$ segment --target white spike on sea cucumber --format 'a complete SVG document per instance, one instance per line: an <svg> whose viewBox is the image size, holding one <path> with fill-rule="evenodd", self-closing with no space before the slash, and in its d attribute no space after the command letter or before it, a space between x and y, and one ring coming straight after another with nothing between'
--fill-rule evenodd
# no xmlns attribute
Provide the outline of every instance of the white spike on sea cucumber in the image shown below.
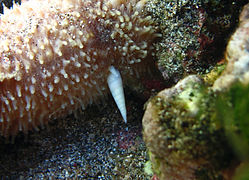
<svg viewBox="0 0 249 180"><path fill-rule="evenodd" d="M125 122L126 124L127 122L127 118L125 102L123 87L122 83L122 79L120 74L119 71L112 66L109 67L110 74L107 79L108 85L112 95L115 101L122 116Z"/></svg>

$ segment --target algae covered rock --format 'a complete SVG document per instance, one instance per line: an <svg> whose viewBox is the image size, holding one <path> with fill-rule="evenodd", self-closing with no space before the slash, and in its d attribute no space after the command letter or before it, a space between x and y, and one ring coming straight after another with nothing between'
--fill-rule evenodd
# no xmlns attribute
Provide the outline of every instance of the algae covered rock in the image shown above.
<svg viewBox="0 0 249 180"><path fill-rule="evenodd" d="M230 0L223 1L219 0L151 0L146 4L147 10L152 17L154 22L158 22L160 31L163 37L155 44L156 50L155 55L157 59L157 65L163 76L167 82L176 83L188 74L200 74L205 73L213 68L219 60L223 57L227 42L231 34L234 30L238 22L237 20L241 9L249 0L242 0L238 1Z"/></svg>
<svg viewBox="0 0 249 180"><path fill-rule="evenodd" d="M248 111L249 107L249 84L244 84L238 81L221 91L213 91L211 87L207 86L199 77L191 75L187 77L171 88L162 91L149 102L143 119L144 137L150 156L154 172L158 175L160 179L170 179L174 180L187 179L222 179L247 180L249 172L249 115Z"/></svg>
<svg viewBox="0 0 249 180"><path fill-rule="evenodd" d="M173 180L188 179L224 179L247 180L249 176L249 108L249 4L244 7L239 19L239 26L231 38L226 49L225 58L227 64L216 64L212 71L204 76L204 82L197 76L188 76L179 82L173 87L162 91L149 101L143 118L144 138L147 145L154 173L161 179ZM210 3L215 1L204 1Z"/></svg>
<svg viewBox="0 0 249 180"><path fill-rule="evenodd" d="M246 85L239 82L232 84L228 90L224 92L219 94L216 101L216 110L217 118L222 124L224 128L229 141L233 146L233 148L239 158L243 161L249 161L249 111L248 113L249 105L249 84Z"/></svg>
<svg viewBox="0 0 249 180"><path fill-rule="evenodd" d="M162 91L156 96L150 100L143 118L144 138L149 151L154 171L159 177L159 179L186 179L218 179L224 176L223 172L229 165L233 159L233 154L228 145L222 128L216 118L215 113L215 95L209 92L203 83L201 79L193 75L187 77L181 81L174 87Z"/></svg>
<svg viewBox="0 0 249 180"><path fill-rule="evenodd" d="M248 162L246 163L242 163L236 172L236 174L234 178L232 179L235 180L248 180L249 178L249 164Z"/></svg>
<svg viewBox="0 0 249 180"><path fill-rule="evenodd" d="M225 130L230 143L232 144L235 152L242 162L249 161L249 111L248 113L249 105L249 3L243 9L240 16L240 22L239 26L235 32L232 36L229 42L227 47L226 54L227 66L223 73L214 83L212 89L216 91L219 95L217 99L216 106L216 111L217 117L222 124Z"/></svg>
<svg viewBox="0 0 249 180"><path fill-rule="evenodd" d="M221 91L226 88L228 88L234 83L238 81L242 82L244 84L248 84L249 82L249 4L247 4L243 9L243 10L240 16L240 22L239 26L236 31L232 36L229 42L226 50L226 54L227 66L224 72L215 82L213 86L213 89Z"/></svg>
<svg viewBox="0 0 249 180"><path fill-rule="evenodd" d="M216 119L222 124L220 125L224 128L226 137L234 152L239 163L234 176L232 180L245 180L249 179L249 111L248 113L249 105L249 84L245 84L238 81L232 84L225 90L219 92L217 98L215 102L216 108L215 107Z"/></svg>

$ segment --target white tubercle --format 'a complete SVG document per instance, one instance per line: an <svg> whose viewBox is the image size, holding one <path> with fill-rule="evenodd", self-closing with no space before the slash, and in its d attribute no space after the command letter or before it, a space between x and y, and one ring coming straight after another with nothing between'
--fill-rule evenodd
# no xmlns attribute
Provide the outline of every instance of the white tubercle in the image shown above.
<svg viewBox="0 0 249 180"><path fill-rule="evenodd" d="M127 122L127 116L124 94L123 88L121 75L120 75L119 71L112 66L109 67L110 74L107 79L108 85L112 95L125 122L126 124Z"/></svg>

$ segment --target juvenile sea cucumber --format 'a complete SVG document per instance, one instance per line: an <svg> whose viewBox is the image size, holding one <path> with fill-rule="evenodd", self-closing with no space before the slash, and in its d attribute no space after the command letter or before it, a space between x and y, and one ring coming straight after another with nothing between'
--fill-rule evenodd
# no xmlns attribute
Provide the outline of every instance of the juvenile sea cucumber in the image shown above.
<svg viewBox="0 0 249 180"><path fill-rule="evenodd" d="M83 108L107 92L107 78L109 74L109 67L113 66L120 71L124 79L129 74L141 73L151 62L152 58L151 54L153 41L158 35L155 25L151 19L151 16L145 14L143 10L146 0L31 0L29 1L23 1L21 6L14 5L13 10L6 10L4 15L1 16L0 23L0 96L1 100L0 105L0 131L2 135L6 137L10 135L14 136L20 131L26 132L29 130L34 129L47 123L50 119L60 117L70 113L79 107Z"/></svg>

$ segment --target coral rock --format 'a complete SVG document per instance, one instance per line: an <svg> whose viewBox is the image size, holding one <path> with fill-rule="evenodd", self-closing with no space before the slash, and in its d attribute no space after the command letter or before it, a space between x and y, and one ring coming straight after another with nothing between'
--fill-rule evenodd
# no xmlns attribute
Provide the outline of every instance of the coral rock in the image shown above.
<svg viewBox="0 0 249 180"><path fill-rule="evenodd" d="M213 86L213 89L217 90L221 90L225 88L229 88L234 82L239 81L243 83L244 84L248 84L249 82L249 40L248 42L249 36L249 4L244 7L244 8L240 16L240 22L239 26L235 32L232 36L228 44L226 51L226 59L228 62L227 66L224 72L215 82Z"/></svg>
<svg viewBox="0 0 249 180"><path fill-rule="evenodd" d="M150 158L152 162L152 167L154 171L159 177L159 179L175 180L179 180L183 179L187 180L200 179L218 179L223 177L222 171L232 159L231 152L228 147L223 130L219 125L214 117L215 104L213 95L208 93L201 79L193 75L187 77L179 82L173 87L162 91L157 95L151 99L147 106L143 119L144 139L150 153Z"/></svg>

